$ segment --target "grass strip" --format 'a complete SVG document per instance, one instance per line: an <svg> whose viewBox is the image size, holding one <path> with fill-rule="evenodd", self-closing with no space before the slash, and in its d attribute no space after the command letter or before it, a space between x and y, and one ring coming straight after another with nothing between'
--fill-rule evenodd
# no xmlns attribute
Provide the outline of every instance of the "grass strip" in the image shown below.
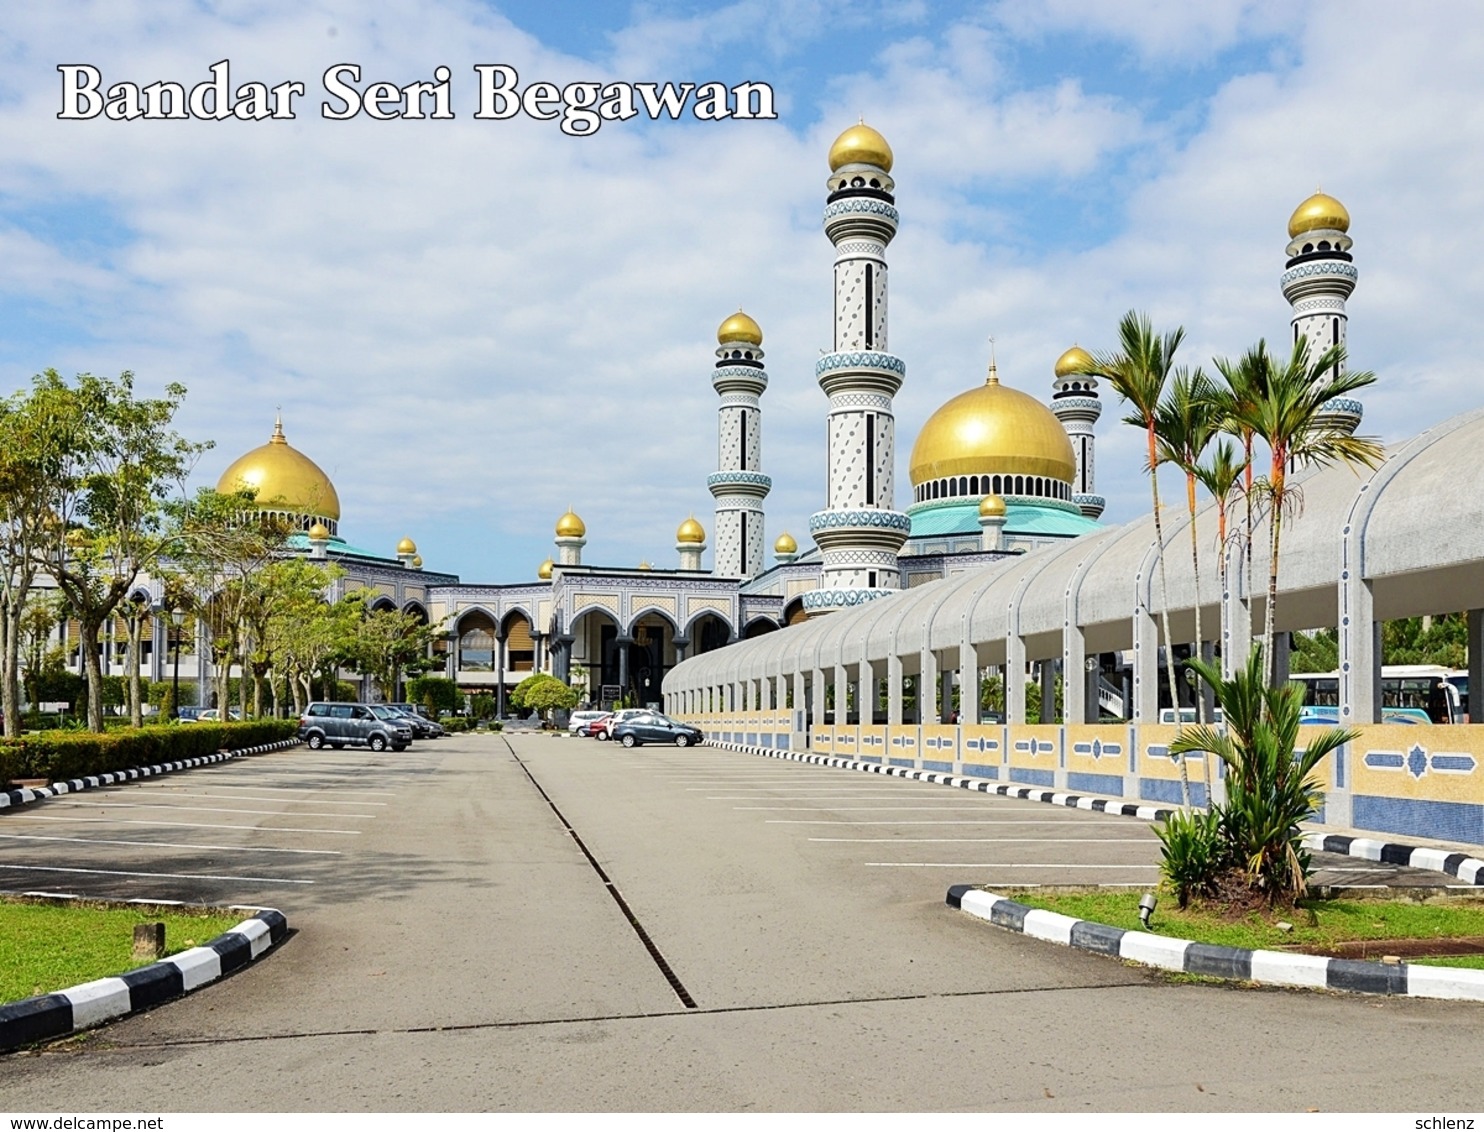
<svg viewBox="0 0 1484 1132"><path fill-rule="evenodd" d="M64 904L0 901L0 1004L64 989L94 979L118 975L153 961L132 958L132 933L136 923L165 922L167 956L207 942L247 918L249 913L133 906L122 908L71 902Z"/></svg>
<svg viewBox="0 0 1484 1132"><path fill-rule="evenodd" d="M1170 897L1164 897L1152 918L1150 932L1168 937L1241 948L1276 950L1299 944L1322 949L1334 944L1363 940L1441 939L1484 936L1484 903L1465 899L1424 903L1360 900L1304 900L1291 912L1254 912L1234 921L1215 911L1191 906L1181 911ZM1138 918L1139 891L1048 892L1043 890L1013 890L1000 888L994 891L1024 905L1129 930L1143 930ZM1408 963L1484 969L1484 956L1407 958ZM1277 927L1279 921L1293 925L1288 932Z"/></svg>

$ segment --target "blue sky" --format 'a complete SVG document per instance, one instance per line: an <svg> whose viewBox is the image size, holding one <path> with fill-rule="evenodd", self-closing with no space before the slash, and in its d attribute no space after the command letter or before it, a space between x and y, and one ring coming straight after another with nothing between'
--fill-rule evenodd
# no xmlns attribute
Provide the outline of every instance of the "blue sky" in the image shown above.
<svg viewBox="0 0 1484 1132"><path fill-rule="evenodd" d="M977 4L746 0L726 5L435 1L367 7L345 0L124 4L61 2L9 11L0 22L0 315L0 364L8 390L41 369L136 371L145 390L178 380L190 389L179 427L218 444L199 469L201 483L267 437L280 404L289 438L333 475L352 542L389 551L404 534L416 539L428 564L479 582L527 580L551 550L551 525L570 502L588 522L588 562L674 565L674 528L693 511L710 530L716 399L707 382L716 325L740 303L763 324L771 383L763 403L769 539L785 528L800 538L821 497L825 401L811 363L828 340L832 251L819 226L829 141L861 113L894 145L902 229L891 249L891 346L908 364L898 400L899 503L907 505L906 457L918 427L939 404L981 380L992 334L1003 380L1045 398L1055 358L1072 342L1103 348L1128 308L1186 328L1190 364L1287 336L1287 309L1278 290L1288 213L1320 183L1350 206L1360 284L1350 304L1352 365L1378 371L1364 430L1393 441L1479 403L1473 368L1484 276L1471 253L1484 181L1484 30L1471 5L1055 0ZM776 122L607 123L594 138L567 138L552 123L472 121L474 63L515 65L524 81L766 81L777 91ZM224 56L239 81L301 79L310 88L295 122L61 122L57 63L92 63L111 81L199 81ZM452 68L456 122L320 121L318 75L336 62L360 62L366 79L426 80L439 63ZM1146 507L1138 443L1110 404L1099 427L1098 486L1118 522Z"/></svg>

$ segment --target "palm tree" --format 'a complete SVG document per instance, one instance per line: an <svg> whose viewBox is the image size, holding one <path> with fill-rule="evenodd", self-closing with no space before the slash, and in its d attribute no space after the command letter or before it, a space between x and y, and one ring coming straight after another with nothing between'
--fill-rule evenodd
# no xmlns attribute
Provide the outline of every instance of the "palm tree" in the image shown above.
<svg viewBox="0 0 1484 1132"><path fill-rule="evenodd" d="M1253 489L1254 466L1253 451L1255 430L1243 417L1263 394L1271 368L1265 340L1261 339L1236 362L1223 358L1216 359L1214 364L1227 384L1227 389L1220 391L1222 423L1220 428L1241 440L1243 451L1243 493L1246 503L1245 508L1244 553L1245 577L1250 578L1252 573Z"/></svg>
<svg viewBox="0 0 1484 1132"><path fill-rule="evenodd" d="M1352 436L1327 422L1324 405L1376 381L1372 372L1343 372L1344 349L1336 344L1311 361L1306 338L1300 336L1287 363L1280 367L1268 359L1266 379L1254 400L1241 409L1237 418L1266 443L1270 451L1270 471L1261 487L1269 503L1270 557L1264 629L1264 680L1271 683L1273 676L1272 650L1283 515L1294 500L1286 479L1289 471L1309 465L1326 466L1335 462L1377 468L1385 453L1376 439Z"/></svg>
<svg viewBox="0 0 1484 1132"><path fill-rule="evenodd" d="M1147 446L1147 468L1150 478L1161 590L1161 612L1168 682L1172 706L1179 707L1168 613L1168 591L1157 474L1160 461L1157 437L1157 413L1173 363L1173 356L1185 335L1182 327L1161 336L1156 334L1147 315L1130 310L1119 323L1119 352L1095 355L1088 373L1106 381L1119 396L1131 404L1133 411L1126 420L1145 429ZM1182 759L1180 766L1184 807L1190 806L1188 776Z"/></svg>

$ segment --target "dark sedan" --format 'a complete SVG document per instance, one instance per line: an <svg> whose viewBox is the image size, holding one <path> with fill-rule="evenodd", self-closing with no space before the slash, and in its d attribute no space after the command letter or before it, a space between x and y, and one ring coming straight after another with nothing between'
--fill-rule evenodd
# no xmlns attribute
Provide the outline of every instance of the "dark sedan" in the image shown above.
<svg viewBox="0 0 1484 1132"><path fill-rule="evenodd" d="M612 738L627 748L649 743L672 743L681 748L698 744L705 738L699 729L656 713L642 713L617 724L613 727Z"/></svg>

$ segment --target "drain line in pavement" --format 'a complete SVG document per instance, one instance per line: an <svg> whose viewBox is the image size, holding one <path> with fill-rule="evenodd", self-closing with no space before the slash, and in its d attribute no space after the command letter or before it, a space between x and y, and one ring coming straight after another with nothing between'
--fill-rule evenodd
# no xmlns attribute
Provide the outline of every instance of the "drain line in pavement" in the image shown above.
<svg viewBox="0 0 1484 1132"><path fill-rule="evenodd" d="M502 735L502 739L513 758L551 809L598 876L660 971L685 1007L696 1010L697 1004L673 970L620 892L578 834L514 750L508 740Z"/></svg>

